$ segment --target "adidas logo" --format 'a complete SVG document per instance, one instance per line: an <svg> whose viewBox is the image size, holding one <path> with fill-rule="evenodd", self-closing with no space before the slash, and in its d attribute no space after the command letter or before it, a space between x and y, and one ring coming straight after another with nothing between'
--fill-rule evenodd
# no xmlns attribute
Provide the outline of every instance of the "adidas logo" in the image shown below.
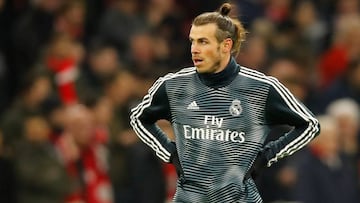
<svg viewBox="0 0 360 203"><path fill-rule="evenodd" d="M187 109L190 109L195 110L199 109L199 107L196 102L197 101L194 101L190 103L187 107Z"/></svg>

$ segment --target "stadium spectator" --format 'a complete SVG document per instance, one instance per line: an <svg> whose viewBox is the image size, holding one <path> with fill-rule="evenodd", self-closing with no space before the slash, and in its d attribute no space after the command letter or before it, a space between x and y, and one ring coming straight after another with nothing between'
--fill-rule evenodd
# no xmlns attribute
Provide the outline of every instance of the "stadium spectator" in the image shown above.
<svg viewBox="0 0 360 203"><path fill-rule="evenodd" d="M77 42L73 39L66 33L56 33L52 38L43 57L43 62L54 75L54 81L56 86L57 92L62 102L67 105L73 104L78 102L78 93L76 89L76 81L78 77L78 73L83 61L84 55L82 45Z"/></svg>
<svg viewBox="0 0 360 203"><path fill-rule="evenodd" d="M113 46L100 44L92 46L90 50L86 60L85 65L80 68L78 77L76 81L76 86L77 92L81 98L82 94L86 94L90 92L93 94L97 94L100 95L104 93L104 87L108 80L119 71L122 67L121 61L119 59L118 52Z"/></svg>
<svg viewBox="0 0 360 203"><path fill-rule="evenodd" d="M259 35L254 34L256 35L250 35L247 40L244 44L241 50L241 51L237 57L237 61L242 64L242 66L248 67L252 67L254 69L259 70L263 70L265 69L265 65L268 58L267 47L267 43L265 38Z"/></svg>
<svg viewBox="0 0 360 203"><path fill-rule="evenodd" d="M138 0L114 0L110 6L106 8L103 14L99 23L99 27L98 32L94 34L95 41L105 42L103 43L111 44L116 47L121 57L122 56L126 55L129 48L129 42L132 35L140 30L146 30L146 24L140 15L139 8L140 10L140 5Z"/></svg>
<svg viewBox="0 0 360 203"><path fill-rule="evenodd" d="M349 63L344 74L339 76L337 80L333 82L329 88L325 91L319 91L318 97L316 97L319 112L324 112L326 107L333 101L342 98L350 98L354 100L359 104L360 102L360 58L358 58L350 62Z"/></svg>
<svg viewBox="0 0 360 203"><path fill-rule="evenodd" d="M112 203L113 201L112 189L108 173L108 166L107 151L103 143L99 143L95 138L96 134L94 123L94 115L85 105L76 104L67 107L65 114L66 118L65 127L63 133L56 143L62 159L66 166L66 170L70 178L71 184L69 187L72 189L66 198L66 202L71 203L79 202L96 203Z"/></svg>
<svg viewBox="0 0 360 203"><path fill-rule="evenodd" d="M75 0L67 1L69 0L65 1L64 2L64 3L58 10L54 20L54 33L62 33L66 34L72 38L70 39L81 41L84 39L85 20L86 14L85 5L85 1L81 0Z"/></svg>
<svg viewBox="0 0 360 203"><path fill-rule="evenodd" d="M319 58L319 65L318 69L319 73L319 87L321 90L325 90L329 88L334 82L346 72L349 65L352 61L359 59L360 51L360 39L356 36L360 36L360 17L345 16L335 21L332 43L330 47L321 54Z"/></svg>
<svg viewBox="0 0 360 203"><path fill-rule="evenodd" d="M41 0L29 2L29 6L21 14L11 28L11 34L10 43L8 60L11 65L8 70L7 76L10 77L9 81L12 86L8 87L17 92L22 79L21 76L27 74L33 69L35 65L41 57L41 54L49 41L53 33L54 27L55 14L64 2L64 0ZM19 6L22 2L16 2L19 4L14 3L14 7Z"/></svg>
<svg viewBox="0 0 360 203"><path fill-rule="evenodd" d="M16 195L18 203L45 203L50 202L59 203L63 203L70 189L69 185L70 180L65 170L65 168L54 146L49 140L50 130L49 124L43 116L39 114L27 116L24 122L24 136L22 140L17 143L14 153L14 172L16 179Z"/></svg>
<svg viewBox="0 0 360 203"><path fill-rule="evenodd" d="M322 127L322 131L318 137L310 146L310 148L304 156L302 161L297 168L298 176L295 191L296 200L306 203L312 203L325 202L334 203L339 202L348 203L359 202L357 179L353 172L354 168L351 167L341 152L340 138L339 129L336 121L330 116L319 116L319 121Z"/></svg>
<svg viewBox="0 0 360 203"><path fill-rule="evenodd" d="M357 178L358 186L360 186L360 162L359 143L360 123L359 125L360 119L360 111L359 104L350 98L342 98L332 101L327 108L326 112L334 118L337 123L339 127L339 133L341 134L340 141L341 152L347 159L351 165Z"/></svg>
<svg viewBox="0 0 360 203"><path fill-rule="evenodd" d="M23 133L24 119L29 115L33 113L38 113L42 111L41 106L43 101L50 95L52 91L51 78L47 73L42 70L37 70L29 74L23 75L22 86L22 91L18 95L17 99L13 102L11 107L1 116L1 123L4 139L4 143L6 146L11 148L18 141L23 138Z"/></svg>

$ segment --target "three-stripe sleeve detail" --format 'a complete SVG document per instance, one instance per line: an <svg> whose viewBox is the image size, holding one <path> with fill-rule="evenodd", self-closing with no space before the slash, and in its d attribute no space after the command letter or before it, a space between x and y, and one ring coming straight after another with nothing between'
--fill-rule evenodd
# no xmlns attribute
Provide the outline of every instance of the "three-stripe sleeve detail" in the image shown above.
<svg viewBox="0 0 360 203"><path fill-rule="evenodd" d="M139 118L145 109L151 105L154 95L161 85L167 80L175 77L182 76L195 73L195 68L186 68L176 73L170 73L160 78L153 84L151 88L149 88L148 92L144 97L141 103L131 110L130 120L131 119L130 123L136 133L140 139L154 150L159 158L166 162L169 162L171 154L159 141L152 133L147 130L142 123Z"/></svg>
<svg viewBox="0 0 360 203"><path fill-rule="evenodd" d="M309 124L307 128L296 138L289 143L282 149L272 158L268 162L268 167L275 163L279 159L292 154L300 149L310 142L316 135L319 130L318 123L317 119L313 117L311 113L302 105L298 101L289 91L289 90L280 83L276 78L267 76L259 72L243 67L241 67L239 75L240 74L246 77L252 78L256 80L262 81L271 85L279 94L290 109L297 114Z"/></svg>

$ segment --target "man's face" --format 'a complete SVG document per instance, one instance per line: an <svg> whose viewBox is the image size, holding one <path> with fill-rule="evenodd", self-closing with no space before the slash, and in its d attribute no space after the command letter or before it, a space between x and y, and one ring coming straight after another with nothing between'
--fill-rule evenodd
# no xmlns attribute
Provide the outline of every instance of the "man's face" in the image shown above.
<svg viewBox="0 0 360 203"><path fill-rule="evenodd" d="M221 43L218 42L215 35L217 28L215 24L211 23L209 24L197 26L193 25L190 31L189 38L191 45L191 50L192 58L194 65L199 73L213 73L220 72L222 67L222 60L224 60L223 54L221 51Z"/></svg>

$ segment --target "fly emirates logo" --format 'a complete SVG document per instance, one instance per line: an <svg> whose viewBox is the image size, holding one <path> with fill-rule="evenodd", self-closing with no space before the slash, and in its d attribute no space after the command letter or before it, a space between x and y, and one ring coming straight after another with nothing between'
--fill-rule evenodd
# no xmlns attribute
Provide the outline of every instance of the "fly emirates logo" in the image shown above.
<svg viewBox="0 0 360 203"><path fill-rule="evenodd" d="M227 129L221 129L223 122L224 118L219 118L215 116L205 115L204 118L204 122L205 128L195 128L190 125L183 125L184 135L185 138L188 139L210 140L227 141L229 141L237 143L243 143L245 140L245 132L231 131L233 130Z"/></svg>

